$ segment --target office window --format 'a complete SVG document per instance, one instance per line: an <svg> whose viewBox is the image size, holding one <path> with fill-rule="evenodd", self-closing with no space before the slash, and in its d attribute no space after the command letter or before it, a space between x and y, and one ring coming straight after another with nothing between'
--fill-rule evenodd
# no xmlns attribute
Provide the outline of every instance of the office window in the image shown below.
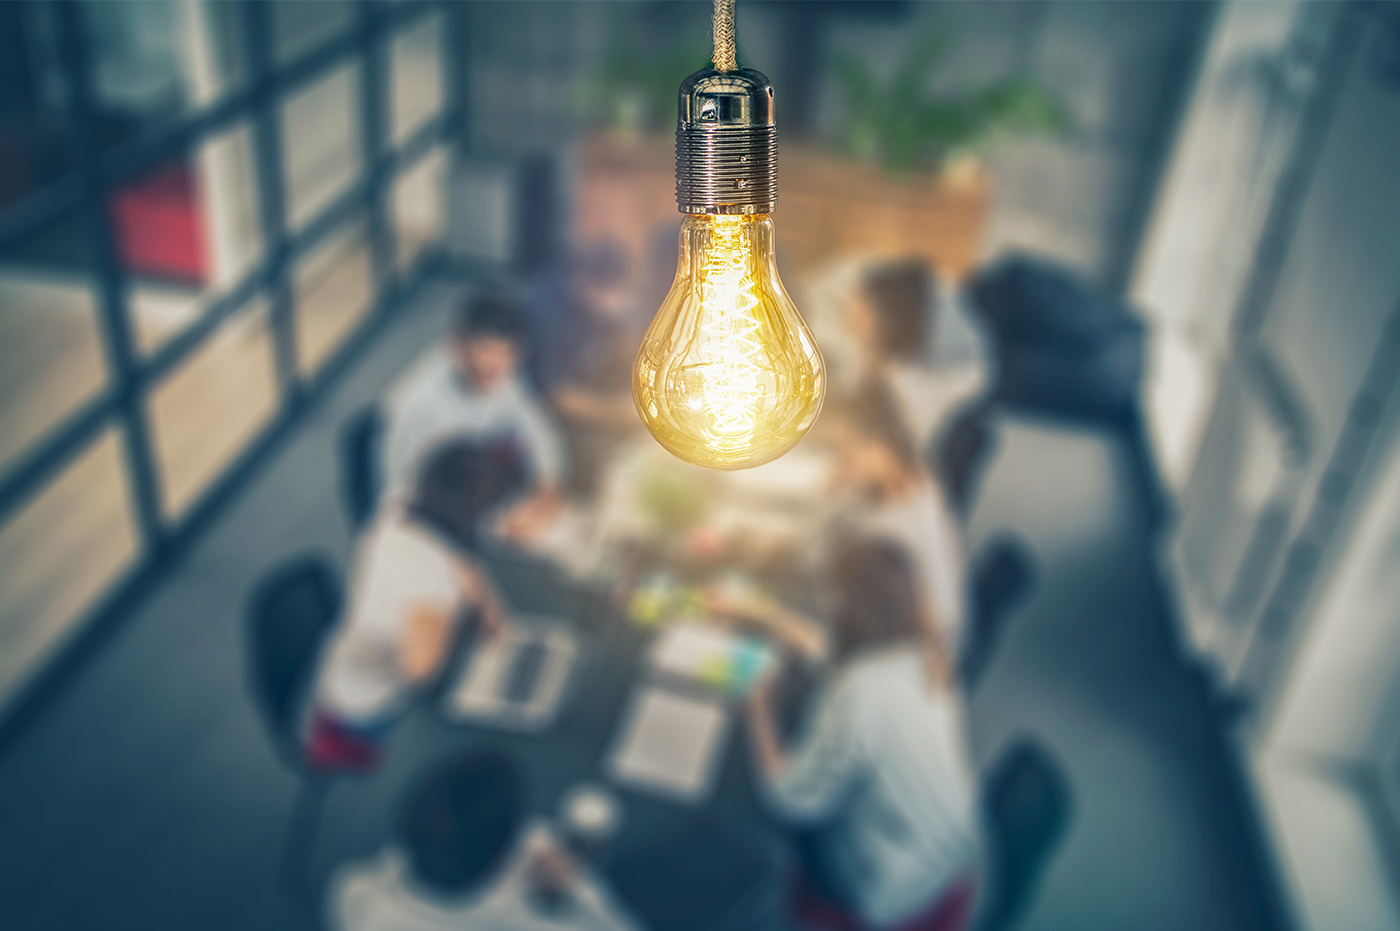
<svg viewBox="0 0 1400 931"><path fill-rule="evenodd" d="M0 255L0 471L87 401L96 397L108 384L109 372L100 331L98 296L88 265L81 225L73 214L28 237L20 248Z"/></svg>
<svg viewBox="0 0 1400 931"><path fill-rule="evenodd" d="M329 205L358 179L362 169L360 69L358 64L347 64L332 71L325 77L291 94L281 106L281 131L283 142L289 226L300 228Z"/></svg>
<svg viewBox="0 0 1400 931"><path fill-rule="evenodd" d="M446 174L448 163L447 149L440 145L399 175L394 184L392 204L395 223L399 268L410 268L425 251L440 240L445 226Z"/></svg>
<svg viewBox="0 0 1400 931"><path fill-rule="evenodd" d="M101 118L97 142L103 150L120 145L149 129L176 121L182 114L209 105L242 85L247 73L237 4L232 2L169 2L165 0L88 0L81 5L91 58L93 104Z"/></svg>
<svg viewBox="0 0 1400 931"><path fill-rule="evenodd" d="M149 394L150 421L164 508L169 516L182 514L251 440L277 409L277 392L271 335L265 302L256 298L220 325L188 359Z"/></svg>
<svg viewBox="0 0 1400 931"><path fill-rule="evenodd" d="M68 3L0 3L0 707L80 618L110 607L114 585L150 560L156 540L182 547L194 529L189 518L212 489L228 481L279 416L296 417L311 397L298 382L314 379L395 291L385 292L370 237L369 204L385 204L384 225L406 237L392 260L412 266L441 233L444 157L424 135L444 106L442 37L455 7L437 2L399 7L352 0L119 0L74 0ZM374 48L382 138L365 138L367 42ZM265 290L287 282L290 290L286 320ZM368 173L369 143L396 171ZM420 139L410 155L390 142ZM275 150L262 148L264 126L275 136ZM268 58L249 55L266 38ZM257 63L258 94L249 94Z"/></svg>
<svg viewBox="0 0 1400 931"><path fill-rule="evenodd" d="M0 3L0 115L0 211L64 178L73 168L64 136L62 81L54 32L53 7L36 3Z"/></svg>
<svg viewBox="0 0 1400 931"><path fill-rule="evenodd" d="M390 66L391 91L389 95L391 138L394 145L401 145L421 126L440 112L443 105L443 78L442 69L443 23L440 14L422 18L397 34L391 43Z"/></svg>
<svg viewBox="0 0 1400 931"><path fill-rule="evenodd" d="M339 347L371 308L373 296L373 272L363 221L332 237L303 259L296 269L295 280L298 362L300 371L307 376L313 375L332 352Z"/></svg>
<svg viewBox="0 0 1400 931"><path fill-rule="evenodd" d="M208 138L192 153L166 161L113 192L109 201L117 254L127 280L129 306L138 349L150 353L200 317L211 302L245 279L263 253L250 128L241 122Z"/></svg>
<svg viewBox="0 0 1400 931"><path fill-rule="evenodd" d="M305 0L276 0L271 6L274 58L279 64L284 64L342 35L354 24L355 16L354 4L348 0L319 0L312 2Z"/></svg>
<svg viewBox="0 0 1400 931"><path fill-rule="evenodd" d="M118 429L108 426L59 475L0 526L0 702L7 698L23 681L24 674L61 642L74 620L90 607L138 557L138 537L134 527Z"/></svg>

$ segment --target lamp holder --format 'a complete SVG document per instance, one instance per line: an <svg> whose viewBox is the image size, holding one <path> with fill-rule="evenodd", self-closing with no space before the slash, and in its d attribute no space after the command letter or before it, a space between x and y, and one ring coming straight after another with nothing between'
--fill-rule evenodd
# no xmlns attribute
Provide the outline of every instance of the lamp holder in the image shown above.
<svg viewBox="0 0 1400 931"><path fill-rule="evenodd" d="M755 70L743 69L724 71L704 69L688 76L679 87L676 156L677 201L680 213L744 215L773 213L777 198L777 131L773 116L773 88L767 77Z"/></svg>

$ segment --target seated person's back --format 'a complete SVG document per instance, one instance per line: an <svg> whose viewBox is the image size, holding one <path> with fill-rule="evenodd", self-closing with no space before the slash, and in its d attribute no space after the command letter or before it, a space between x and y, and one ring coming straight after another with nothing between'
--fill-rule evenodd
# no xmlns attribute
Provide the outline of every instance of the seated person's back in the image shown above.
<svg viewBox="0 0 1400 931"><path fill-rule="evenodd" d="M475 294L460 307L442 347L417 368L386 403L387 423L382 468L386 489L392 497L406 494L413 479L430 453L445 441L462 438L490 441L508 438L519 444L537 489L548 493L559 488L564 466L560 444L554 428L520 374L525 314L519 300L502 292L486 291Z"/></svg>
<svg viewBox="0 0 1400 931"><path fill-rule="evenodd" d="M486 571L473 557L479 525L494 508L508 501L523 483L522 469L510 449L460 442L440 448L426 464L411 502L386 505L360 541L352 571L350 599L322 661L316 685L308 750L312 765L333 768L369 768L377 763L383 732L404 709L414 688L431 677L445 657L460 617L469 609L477 610L487 630L504 624L504 610Z"/></svg>
<svg viewBox="0 0 1400 931"><path fill-rule="evenodd" d="M941 490L927 471L897 413L896 405L885 384L873 379L865 381L854 397L832 399L824 432L837 457L836 490L848 498L850 530L869 537L895 541L906 551L912 562L925 629L931 635L940 637L951 651L958 650L966 613L966 562L961 530L946 506Z"/></svg>
<svg viewBox="0 0 1400 931"><path fill-rule="evenodd" d="M525 824L525 794L521 774L509 760L497 755L469 754L436 767L410 792L397 827L395 842L372 859L343 867L331 880L328 905L330 927L335 931L629 931L635 926L612 901L606 889L540 824Z"/></svg>
<svg viewBox="0 0 1400 931"><path fill-rule="evenodd" d="M964 732L962 707L943 667L933 663L921 645L913 582L906 558L890 543L868 541L850 546L836 560L833 653L839 666L804 735L794 748L782 749L765 700L750 703L755 750L768 797L778 813L797 824L824 828L808 858L810 870L830 894L875 927L897 926L962 893L975 874L978 857L973 770Z"/></svg>
<svg viewBox="0 0 1400 931"><path fill-rule="evenodd" d="M987 370L977 340L962 333L968 328L944 325L956 319L952 303L941 298L936 274L922 259L906 259L876 265L865 272L848 309L848 328L862 349L864 376L881 380L888 388L917 451L925 451L953 413L974 399L986 388ZM958 335L960 346L947 345Z"/></svg>

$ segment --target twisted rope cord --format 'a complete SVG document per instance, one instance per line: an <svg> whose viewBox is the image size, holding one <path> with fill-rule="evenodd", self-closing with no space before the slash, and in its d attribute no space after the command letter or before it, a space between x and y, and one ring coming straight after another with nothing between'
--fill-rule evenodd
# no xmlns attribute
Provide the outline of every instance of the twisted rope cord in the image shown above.
<svg viewBox="0 0 1400 931"><path fill-rule="evenodd" d="M713 27L713 40L714 48L713 63L717 72L726 73L737 69L735 39L735 0L714 0Z"/></svg>

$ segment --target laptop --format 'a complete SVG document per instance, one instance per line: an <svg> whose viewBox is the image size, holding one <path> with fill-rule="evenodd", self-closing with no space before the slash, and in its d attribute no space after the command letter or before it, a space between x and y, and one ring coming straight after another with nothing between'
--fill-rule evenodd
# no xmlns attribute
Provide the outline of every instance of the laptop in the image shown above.
<svg viewBox="0 0 1400 931"><path fill-rule="evenodd" d="M547 727L557 714L579 656L579 641L567 621L563 619L516 614L509 629L499 637L475 644L458 680L446 694L444 712L451 719L522 731L538 731Z"/></svg>

